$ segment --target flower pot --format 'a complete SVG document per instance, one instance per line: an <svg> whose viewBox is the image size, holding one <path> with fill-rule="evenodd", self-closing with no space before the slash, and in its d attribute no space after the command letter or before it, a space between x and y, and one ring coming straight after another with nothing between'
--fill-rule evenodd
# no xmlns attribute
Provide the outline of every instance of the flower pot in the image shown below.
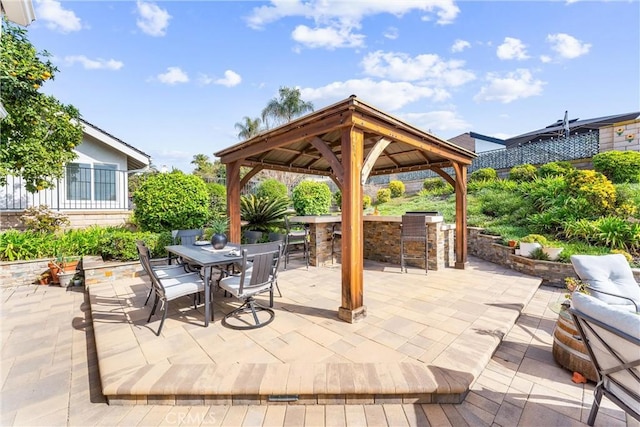
<svg viewBox="0 0 640 427"><path fill-rule="evenodd" d="M558 259L560 253L562 252L563 248L547 247L543 247L542 250L549 258L549 260L554 261Z"/></svg>
<svg viewBox="0 0 640 427"><path fill-rule="evenodd" d="M531 253L537 249L542 247L543 246L539 243L535 242L530 243L524 242L520 242L520 255L526 257L531 257Z"/></svg>
<svg viewBox="0 0 640 427"><path fill-rule="evenodd" d="M222 249L226 246L227 242L227 238L225 234L218 233L214 233L211 239L211 243L214 249Z"/></svg>
<svg viewBox="0 0 640 427"><path fill-rule="evenodd" d="M509 240L508 242L508 246L513 248L516 247L518 242L515 240Z"/></svg>
<svg viewBox="0 0 640 427"><path fill-rule="evenodd" d="M58 275L59 283L61 287L66 287L73 286L73 279L76 273L72 272L59 272Z"/></svg>

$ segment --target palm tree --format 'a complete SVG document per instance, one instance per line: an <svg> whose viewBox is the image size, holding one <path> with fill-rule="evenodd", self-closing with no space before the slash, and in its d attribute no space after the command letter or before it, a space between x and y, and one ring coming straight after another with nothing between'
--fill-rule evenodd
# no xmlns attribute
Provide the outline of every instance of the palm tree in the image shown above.
<svg viewBox="0 0 640 427"><path fill-rule="evenodd" d="M235 127L238 131L238 139L248 139L252 137L257 135L260 131L261 120L258 118L251 119L250 117L243 117L243 122L236 122Z"/></svg>
<svg viewBox="0 0 640 427"><path fill-rule="evenodd" d="M268 120L271 117L276 125L288 122L294 118L300 116L304 113L314 111L312 102L306 102L301 99L300 90L297 88L280 87L279 92L279 98L273 98L262 111L262 120L269 129Z"/></svg>

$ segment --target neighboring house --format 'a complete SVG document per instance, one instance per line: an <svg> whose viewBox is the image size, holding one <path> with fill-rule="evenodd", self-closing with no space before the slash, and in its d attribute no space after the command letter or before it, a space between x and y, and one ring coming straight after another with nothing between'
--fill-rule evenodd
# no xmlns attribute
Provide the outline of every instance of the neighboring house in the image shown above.
<svg viewBox="0 0 640 427"><path fill-rule="evenodd" d="M463 148L467 149L476 153L480 153L505 148L504 140L488 136L473 132L468 132L449 139L448 141L453 143Z"/></svg>
<svg viewBox="0 0 640 427"><path fill-rule="evenodd" d="M64 178L58 181L54 189L43 190L33 194L27 192L20 178L9 176L5 187L0 187L0 229L20 228L19 217L26 208L46 204L50 209L63 212L70 218L72 227L82 227L93 224L106 225L119 225L124 223L131 213L128 190L129 174L148 170L151 161L150 156L110 134L81 119L83 127L83 142L74 150L78 155L77 159L67 164Z"/></svg>

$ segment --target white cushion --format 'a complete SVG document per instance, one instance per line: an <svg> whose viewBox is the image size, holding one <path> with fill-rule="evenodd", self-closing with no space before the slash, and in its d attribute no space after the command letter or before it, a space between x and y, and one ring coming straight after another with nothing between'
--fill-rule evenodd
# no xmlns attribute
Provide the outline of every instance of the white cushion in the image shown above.
<svg viewBox="0 0 640 427"><path fill-rule="evenodd" d="M160 279L160 281L164 287L166 297L169 301L180 297L204 291L205 286L203 281L197 273L192 273L179 276Z"/></svg>
<svg viewBox="0 0 640 427"><path fill-rule="evenodd" d="M640 287L634 278L633 273L628 263L622 254L611 254L607 255L571 255L571 261L575 271L581 280L589 284L589 293L593 296L609 304L624 306L628 309L635 309L630 301L599 293L598 290L605 292L624 296L633 300L640 308Z"/></svg>
<svg viewBox="0 0 640 427"><path fill-rule="evenodd" d="M234 275L226 277L220 280L219 287L229 292L235 297L240 297L252 295L266 291L272 287L271 282L262 285L249 288L246 287L250 282L251 275L250 273L245 276L245 288L243 290L242 294L240 294L240 287L241 275Z"/></svg>
<svg viewBox="0 0 640 427"><path fill-rule="evenodd" d="M571 304L574 309L580 312L604 323L628 335L640 338L640 314L631 312L623 308L608 304L592 296L579 293L573 293L571 300Z"/></svg>

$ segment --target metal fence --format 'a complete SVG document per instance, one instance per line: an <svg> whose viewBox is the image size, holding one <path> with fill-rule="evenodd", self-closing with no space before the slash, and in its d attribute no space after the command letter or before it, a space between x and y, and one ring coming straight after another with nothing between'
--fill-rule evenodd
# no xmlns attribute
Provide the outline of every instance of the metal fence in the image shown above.
<svg viewBox="0 0 640 427"><path fill-rule="evenodd" d="M70 164L66 169L65 177L56 181L54 188L44 190L33 193L27 191L21 177L8 176L6 185L0 187L0 211L19 211L35 206L46 205L53 210L130 210L130 201L128 195L128 178L127 171L120 171L109 165L97 167L80 167L76 164Z"/></svg>
<svg viewBox="0 0 640 427"><path fill-rule="evenodd" d="M469 173L482 168L509 169L517 165L526 164L540 165L554 161L569 161L569 160L590 158L599 153L599 132L593 132L540 142L533 142L520 146L507 149L500 149L479 153L468 169ZM405 181L411 181L440 176L432 171L427 170L397 174L392 177L388 175L370 177L367 183L378 185L388 184L391 179ZM450 175L454 174L452 167L443 169Z"/></svg>

